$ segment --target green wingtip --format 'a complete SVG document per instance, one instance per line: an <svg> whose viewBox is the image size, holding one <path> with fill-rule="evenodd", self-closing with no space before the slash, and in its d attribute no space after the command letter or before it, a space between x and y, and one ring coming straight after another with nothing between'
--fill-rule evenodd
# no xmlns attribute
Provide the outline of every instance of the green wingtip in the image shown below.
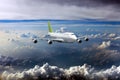
<svg viewBox="0 0 120 80"><path fill-rule="evenodd" d="M48 26L49 32L53 32L50 22L48 20Z"/></svg>

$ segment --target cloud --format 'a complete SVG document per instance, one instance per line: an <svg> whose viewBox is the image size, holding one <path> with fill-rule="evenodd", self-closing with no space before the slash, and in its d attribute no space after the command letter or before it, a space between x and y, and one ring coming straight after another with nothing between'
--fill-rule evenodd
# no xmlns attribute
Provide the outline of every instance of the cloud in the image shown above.
<svg viewBox="0 0 120 80"><path fill-rule="evenodd" d="M101 45L98 46L99 49L103 49L109 47L111 45L111 41L105 41L107 42L103 41Z"/></svg>
<svg viewBox="0 0 120 80"><path fill-rule="evenodd" d="M100 76L98 77L106 78L106 79L110 77L116 80L120 78L120 66L116 67L118 66L113 65L111 68L104 70L102 70L93 74L96 76Z"/></svg>
<svg viewBox="0 0 120 80"><path fill-rule="evenodd" d="M90 66L85 65L81 66L69 67L71 68L67 69L60 68L56 66L51 66L47 63L45 64L41 67L37 65L35 67L25 71L21 72L12 73L6 72L8 71L3 72L2 77L2 79L7 80L17 79L15 80L20 79L28 79L32 77L32 79L37 78L39 78L39 76L42 77L46 78L49 77L58 78L58 79L63 76L65 75L66 76L77 75L75 74L80 75L85 75L83 76L89 75L90 70L93 70L88 67Z"/></svg>
<svg viewBox="0 0 120 80"><path fill-rule="evenodd" d="M5 30L4 32L6 33L10 33L10 30Z"/></svg>
<svg viewBox="0 0 120 80"><path fill-rule="evenodd" d="M114 64L119 65L119 62L120 58L119 60L120 55L119 48L119 43L115 43L110 41L103 41L101 44L97 43L93 43L92 46L83 48L82 51L83 49L84 53L86 53L84 57L82 59L86 58L88 59L84 62L86 62L91 65L96 67L100 67L99 68L101 67L104 68L105 67L109 67ZM87 53L88 52L90 53Z"/></svg>
<svg viewBox="0 0 120 80"><path fill-rule="evenodd" d="M57 1L59 0L44 0L46 1L38 0L33 1L31 0L25 0L17 1L19 0L14 0L8 1L10 0L4 0L6 1L1 1L0 5L0 11L1 9L0 16L1 16L0 19L87 19L97 19L114 20L120 20L119 14L120 16L119 10L115 7L113 6L116 4L112 5L111 6L112 2L113 1L109 1L110 5L104 5L103 7L103 3L107 3L103 1L99 1L91 0L92 1L86 0L88 1L80 0L75 0L74 2L71 0ZM101 2L102 5L98 6ZM117 0L116 3L117 5ZM89 6L91 7L88 7Z"/></svg>
<svg viewBox="0 0 120 80"><path fill-rule="evenodd" d="M84 36L88 36L87 37L92 39L93 38L99 38L103 37L103 35L99 33L98 34L94 34L86 35Z"/></svg>
<svg viewBox="0 0 120 80"><path fill-rule="evenodd" d="M8 41L13 42L16 40L11 38L11 40L9 37Z"/></svg>
<svg viewBox="0 0 120 80"><path fill-rule="evenodd" d="M33 39L34 38L38 38L39 35L35 33L29 32L25 33L24 32L20 33L16 36L19 38L28 38Z"/></svg>
<svg viewBox="0 0 120 80"><path fill-rule="evenodd" d="M44 79L50 79L61 80L62 78L62 77L66 80L70 80L72 77L72 75L74 80L75 77L74 76L78 77L80 79L79 75L80 76L84 77L85 80L89 80L93 79L92 80L96 79L100 80L107 79L107 80L111 79L111 78L115 80L119 78L120 78L119 76L120 74L120 66L117 66L119 67L113 65L111 68L106 69L102 70L98 70L94 68L93 68L89 65L85 64L82 66L74 66L67 69L60 68L56 66L51 66L47 63L42 66L41 67L37 65L35 67L28 70L25 70L21 72L10 73L12 72L4 71L2 74L2 79L5 80L26 80L28 79L35 80L43 78Z"/></svg>
<svg viewBox="0 0 120 80"><path fill-rule="evenodd" d="M2 73L4 71L10 71L10 72L14 71L14 68L11 66L6 66L0 65L0 73Z"/></svg>
<svg viewBox="0 0 120 80"><path fill-rule="evenodd" d="M45 77L49 76L47 77L51 76L54 77L58 77L64 73L62 72L64 72L62 68L59 68L55 66L50 66L50 65L46 63L47 64L45 64L41 67L40 68L37 64L33 69L30 69L26 71L20 72L16 72L15 74L11 73L4 71L6 72L3 72L2 76L4 80L9 80L14 79L18 80L16 79L23 79L21 78L26 79L31 77L35 78L34 77L44 76Z"/></svg>
<svg viewBox="0 0 120 80"><path fill-rule="evenodd" d="M92 66L85 64L82 66L78 66L70 67L69 69L65 69L65 73L67 76L74 75L82 75L86 76L90 75L90 72L92 72L93 68L90 67Z"/></svg>
<svg viewBox="0 0 120 80"><path fill-rule="evenodd" d="M110 40L119 40L120 39L120 35L116 33L97 33L99 34L95 34L85 35L88 36L90 38L100 38ZM91 32L96 30L87 29L87 31L91 31Z"/></svg>
<svg viewBox="0 0 120 80"><path fill-rule="evenodd" d="M120 36L116 37L115 36L114 40L119 40L120 38Z"/></svg>
<svg viewBox="0 0 120 80"><path fill-rule="evenodd" d="M108 39L113 40L119 40L120 39L120 35L118 34L112 33L108 35Z"/></svg>
<svg viewBox="0 0 120 80"><path fill-rule="evenodd" d="M119 39L119 35L116 33L96 33L98 34L94 34L84 35L87 36L90 38L100 38L110 40L115 40ZM99 32L97 30L93 30L88 28L87 31L92 32Z"/></svg>
<svg viewBox="0 0 120 80"><path fill-rule="evenodd" d="M0 55L0 65L3 66L12 66L10 67L15 66L17 66L17 63L18 65L20 61L20 63L24 60L21 60L17 58L10 57L8 56Z"/></svg>
<svg viewBox="0 0 120 80"><path fill-rule="evenodd" d="M36 79L39 78L39 75L45 77L45 78L47 77L51 77L51 76L55 78L57 78L61 77L61 75L69 76L76 75L81 75L86 77L91 75L92 76L102 77L101 76L102 76L102 70L98 71L96 72L96 70L95 71L94 73L94 68L92 68L89 66L85 64L86 65L80 66L72 66L69 68L68 69L60 68L56 66L54 67L49 65L49 64L45 64L41 67L37 65L33 68L26 70L15 72L11 72L7 71L2 74L3 80L18 79L22 78L24 80L30 78ZM93 61L94 62L98 64L100 63L97 63L97 60L100 60L101 65L103 61L109 62L108 58L109 59L117 58L113 56L115 56L119 57L119 52L116 50L109 50L109 46L110 47L112 43L110 42L112 41L103 41L101 44L94 47L93 48L94 44L90 45L92 47L87 47L86 46L87 50L84 50L90 53L91 56L90 57L92 56L93 56L92 58L96 60L92 61L93 66L94 65ZM17 52L19 49L21 53L23 52L21 51L25 49L29 50L33 50L34 46L24 45L26 46L19 46ZM101 38L99 39L103 38L101 36L105 35L104 37L108 36L110 34L99 33L92 36L95 38ZM31 33L22 32L21 34L18 33L18 35L24 34L22 35L25 35L20 37L21 38L30 38L31 34ZM71 52L72 50L74 54L75 52L75 50L77 54L78 47L77 49L76 46L72 46L71 48ZM25 61L23 62L19 62L21 61L15 62L15 63L18 63L24 65L22 64L27 64L28 66L27 61L29 61L29 59L27 59L25 63ZM62 46L62 48L66 48L65 50L67 51L68 50L69 52L70 48L68 45L67 49L66 46ZM86 58L83 56L82 55L83 59L91 60L92 59L89 59L89 56L88 54ZM100 47L102 44L102 49L96 49L99 45ZM107 78L109 78L107 77L111 75L106 76L108 73L104 75L103 76ZM3 58L0 60L5 60L7 62L6 60L10 61L8 60L9 59L5 59ZM100 72L101 72L101 75L96 75L98 74L97 72ZM88 48L92 48L92 49L90 52L88 49ZM14 63L14 61L11 58L10 60L11 61ZM60 50L59 51L61 50L59 46L58 47L56 47ZM49 50L53 52L52 53L56 53L52 50ZM107 63L105 63L106 65L104 66L107 66ZM73 55L72 53L70 56L70 58L72 54ZM58 50L56 49L55 49L56 51ZM63 54L63 52L60 53ZM23 54L27 54L25 53L23 53ZM58 52L57 56L59 54ZM107 71L105 70L103 70L103 71ZM48 53L46 50L45 51ZM35 62L38 63L40 62ZM32 63L31 65L33 66ZM107 48L108 50L106 50ZM52 52L48 52L50 53ZM53 57L55 57L54 55ZM80 57L79 55L78 57ZM90 74L94 74L92 75ZM97 55L94 55L95 54ZM75 57L76 59L76 56ZM99 57L96 57L97 56ZM95 59L96 58L98 59Z"/></svg>
<svg viewBox="0 0 120 80"><path fill-rule="evenodd" d="M96 7L109 5L119 6L120 2L119 0L73 0L75 1L71 0L60 0L62 1L56 0L44 0L44 2L57 4L62 5L69 5L82 6L89 6L87 7L96 6ZM41 2L41 0L37 0L36 2ZM33 0L31 0L31 1L32 1Z"/></svg>
<svg viewBox="0 0 120 80"><path fill-rule="evenodd" d="M0 73L6 70L6 71L10 71L14 72L14 69L16 70L19 66L19 68L25 66L27 66L25 67L32 65L31 63L35 62L35 60L33 60L33 59L28 57L24 59L11 57L6 56L2 55L0 55ZM37 61L37 60L36 59L36 61ZM14 68L13 68L13 67L14 67Z"/></svg>
<svg viewBox="0 0 120 80"><path fill-rule="evenodd" d="M111 38L112 38L116 36L116 34L114 33L112 33L107 36Z"/></svg>

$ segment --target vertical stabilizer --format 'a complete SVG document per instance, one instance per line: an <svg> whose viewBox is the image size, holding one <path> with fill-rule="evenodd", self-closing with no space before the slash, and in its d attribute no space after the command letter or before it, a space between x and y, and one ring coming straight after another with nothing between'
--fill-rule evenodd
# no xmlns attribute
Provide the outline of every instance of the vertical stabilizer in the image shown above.
<svg viewBox="0 0 120 80"><path fill-rule="evenodd" d="M50 22L48 22L48 26L49 32L53 33L51 32L53 32Z"/></svg>

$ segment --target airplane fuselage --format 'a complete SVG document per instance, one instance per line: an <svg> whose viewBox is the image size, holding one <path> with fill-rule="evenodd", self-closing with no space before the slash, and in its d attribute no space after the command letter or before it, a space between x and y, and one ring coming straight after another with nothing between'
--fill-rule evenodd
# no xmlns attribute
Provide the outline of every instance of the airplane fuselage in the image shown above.
<svg viewBox="0 0 120 80"><path fill-rule="evenodd" d="M57 41L60 42L58 41L63 42L75 42L77 39L76 35L74 33L70 32L59 33L55 32L56 33L48 33L49 37L51 37L51 39L54 38L52 39L56 39L56 41Z"/></svg>

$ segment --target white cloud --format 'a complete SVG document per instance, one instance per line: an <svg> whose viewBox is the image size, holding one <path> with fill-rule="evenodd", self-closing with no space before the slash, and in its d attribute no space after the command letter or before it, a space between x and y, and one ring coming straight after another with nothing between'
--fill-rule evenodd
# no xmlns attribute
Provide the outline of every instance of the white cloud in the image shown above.
<svg viewBox="0 0 120 80"><path fill-rule="evenodd" d="M111 45L111 41L105 41L107 42L103 41L101 45L98 46L98 49L103 49L109 47Z"/></svg>
<svg viewBox="0 0 120 80"><path fill-rule="evenodd" d="M115 33L99 33L95 34L85 35L88 36L90 38L100 38L110 40L115 40L120 39L120 38L119 34ZM87 31L91 31L91 30L87 29ZM97 30L93 30L92 31L96 31Z"/></svg>
<svg viewBox="0 0 120 80"><path fill-rule="evenodd" d="M19 35L19 37L24 38L37 38L38 36L34 34L29 32L30 33L23 33Z"/></svg>
<svg viewBox="0 0 120 80"><path fill-rule="evenodd" d="M120 38L120 36L116 37L115 36L114 40L119 40Z"/></svg>
<svg viewBox="0 0 120 80"><path fill-rule="evenodd" d="M119 34L111 33L109 34L107 35L109 36L106 36L107 39L112 40L119 40L120 38Z"/></svg>
<svg viewBox="0 0 120 80"><path fill-rule="evenodd" d="M89 80L94 79L92 80L96 79L100 80L107 79L111 77L111 78L115 79L119 78L120 74L120 66L117 67L113 65L112 67L105 70L106 69L102 70L97 70L91 67L90 66L90 65L85 64L82 66L77 66L71 67L68 69L58 68L60 67L55 66L51 66L47 63L45 64L41 67L37 65L35 67L28 70L25 70L21 72L17 72L13 73L6 71L5 70L2 74L2 79L5 80L17 80L21 79L20 80L28 79L32 78L30 79L35 79L33 78L38 79L40 77L46 78L51 77L52 79L55 78L59 79L64 76L65 77L69 78L68 79L72 76L74 75L79 76L88 77L88 80L91 79Z"/></svg>
<svg viewBox="0 0 120 80"><path fill-rule="evenodd" d="M118 67L113 65L111 68L104 70L99 71L95 73L92 74L95 76L97 76L105 78L114 77L115 79L119 78L120 74L120 66L118 66Z"/></svg>
<svg viewBox="0 0 120 80"><path fill-rule="evenodd" d="M116 36L116 34L114 33L112 33L107 36L110 38L112 38Z"/></svg>
<svg viewBox="0 0 120 80"><path fill-rule="evenodd" d="M88 36L91 38L101 38L102 36L100 33L98 34L92 34Z"/></svg>
<svg viewBox="0 0 120 80"><path fill-rule="evenodd" d="M94 34L86 35L90 38L100 38L110 40L119 40L120 38L119 34L115 33L97 33L99 34ZM90 31L88 28L87 31ZM95 31L95 30L94 29L94 31Z"/></svg>
<svg viewBox="0 0 120 80"><path fill-rule="evenodd" d="M63 74L64 74L64 72L62 68L59 68L55 66L50 66L50 65L46 63L47 64L45 64L41 67L40 67L37 65L33 68L26 71L21 72L17 72L13 74L14 73L10 73L6 71L4 73L3 71L2 78L5 80L11 80L15 79L15 80L23 78L37 77L42 76L47 77L51 76L54 77L58 77Z"/></svg>
<svg viewBox="0 0 120 80"><path fill-rule="evenodd" d="M70 67L69 69L65 69L65 73L67 76L74 75L82 75L86 76L91 75L89 74L93 71L93 67L92 69L89 65L85 64L82 66L78 66Z"/></svg>

